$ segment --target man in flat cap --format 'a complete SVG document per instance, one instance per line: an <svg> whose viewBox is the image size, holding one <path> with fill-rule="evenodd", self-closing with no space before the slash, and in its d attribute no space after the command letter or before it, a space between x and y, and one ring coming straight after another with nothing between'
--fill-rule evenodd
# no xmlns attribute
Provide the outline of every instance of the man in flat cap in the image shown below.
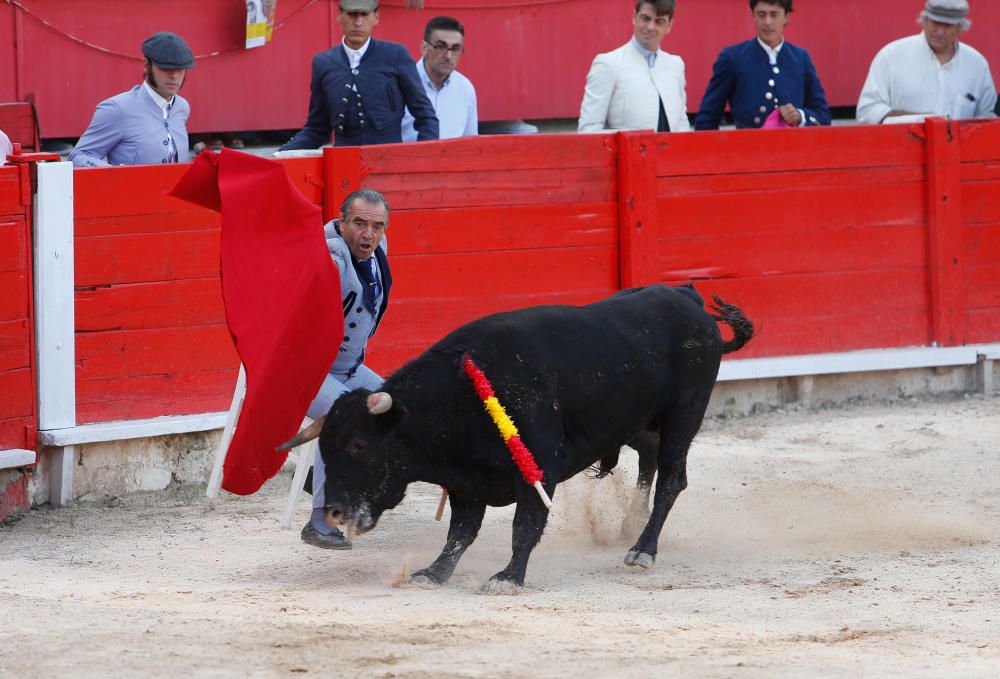
<svg viewBox="0 0 1000 679"><path fill-rule="evenodd" d="M860 122L874 124L889 122L901 116L936 115L959 119L994 117L997 94L987 61L980 52L958 40L959 35L970 28L968 0L928 0L917 21L922 27L921 33L891 42L879 51L872 63L858 103L857 118Z"/></svg>
<svg viewBox="0 0 1000 679"><path fill-rule="evenodd" d="M142 84L99 103L90 124L69 156L75 167L99 167L111 165L135 165L185 162L189 159L188 136L186 125L191 106L178 93L184 83L187 70L195 66L193 53L181 37L172 32L158 32L146 39L141 47L144 58L144 78Z"/></svg>
<svg viewBox="0 0 1000 679"><path fill-rule="evenodd" d="M338 20L344 33L341 44L314 56L312 62L311 90L308 115L305 126L279 150L316 149L331 142L332 133L335 146L354 146L401 142L401 122L406 108L412 113L418 141L438 139L438 120L407 49L399 43L376 40L370 36L379 20L379 0L339 0Z"/></svg>

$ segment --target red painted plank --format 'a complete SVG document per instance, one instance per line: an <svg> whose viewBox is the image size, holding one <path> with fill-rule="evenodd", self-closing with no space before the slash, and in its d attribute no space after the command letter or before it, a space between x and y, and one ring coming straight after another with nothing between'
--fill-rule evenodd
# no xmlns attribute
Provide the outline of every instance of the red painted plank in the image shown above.
<svg viewBox="0 0 1000 679"><path fill-rule="evenodd" d="M519 171L506 167L500 169L458 172L440 170L433 173L409 174L371 174L365 181L365 186L384 192L393 209L413 209L429 205L440 208L484 206L526 205L564 203L601 203L615 200L613 181L614 171L609 168L579 168L573 167Z"/></svg>
<svg viewBox="0 0 1000 679"><path fill-rule="evenodd" d="M0 322L27 318L29 310L28 287L28 275L26 271L14 271L4 272L0 271Z"/></svg>
<svg viewBox="0 0 1000 679"><path fill-rule="evenodd" d="M996 343L1000 337L1000 314L997 307L989 309L970 309L967 314L967 342L972 343Z"/></svg>
<svg viewBox="0 0 1000 679"><path fill-rule="evenodd" d="M30 368L22 368L18 369L0 371L0 420L19 418L29 418L33 416L34 407L33 402L32 376Z"/></svg>
<svg viewBox="0 0 1000 679"><path fill-rule="evenodd" d="M515 168L519 171L569 168L601 168L612 172L616 164L616 144L614 135L579 135L540 134L536 135L500 136L445 140L434 144L409 144L370 146L362 147L361 159L365 174L402 173L418 173L435 174L444 172L491 171L497 168Z"/></svg>
<svg viewBox="0 0 1000 679"><path fill-rule="evenodd" d="M982 121L964 121L958 124L960 129L959 136L961 148L961 159L962 163L981 161L1000 161L1000 121L994 120L986 120Z"/></svg>
<svg viewBox="0 0 1000 679"><path fill-rule="evenodd" d="M729 174L856 168L889 167L903 165L919 165L923 163L923 144L905 125L851 127L849 132L841 127L818 127L794 130L737 130L666 135L658 155L657 176Z"/></svg>
<svg viewBox="0 0 1000 679"><path fill-rule="evenodd" d="M9 166L5 167L0 167L0 215L23 215L24 211L24 206L22 202L20 172L18 168L14 166Z"/></svg>
<svg viewBox="0 0 1000 679"><path fill-rule="evenodd" d="M37 433L33 416L10 419L0 419L0 449L20 448L31 450L37 450Z"/></svg>
<svg viewBox="0 0 1000 679"><path fill-rule="evenodd" d="M659 220L655 171L657 137L655 133L629 132L618 134L619 150L617 173L618 216L619 226L619 283L622 288L628 288L651 284L658 280L657 249L658 226Z"/></svg>
<svg viewBox="0 0 1000 679"><path fill-rule="evenodd" d="M77 238L86 237L100 237L120 235L153 234L190 231L213 230L217 231L221 228L219 214L209 210L194 210L186 212L157 213L140 215L130 215L77 218L74 222L74 234Z"/></svg>
<svg viewBox="0 0 1000 679"><path fill-rule="evenodd" d="M31 325L29 320L20 320L0 322L0 372L31 367L31 346L30 341Z"/></svg>
<svg viewBox="0 0 1000 679"><path fill-rule="evenodd" d="M925 201L923 185L915 183L857 188L849 191L812 189L776 188L765 193L731 193L659 199L660 238L678 235L722 235L738 232L782 233L833 227L887 226L921 224L925 221Z"/></svg>
<svg viewBox="0 0 1000 679"><path fill-rule="evenodd" d="M225 319L220 279L210 278L119 285L77 290L76 295L76 332L146 329L169 327L225 324Z"/></svg>
<svg viewBox="0 0 1000 679"><path fill-rule="evenodd" d="M220 251L220 232L215 230L157 234L139 234L75 239L75 283L77 287L168 280L217 277L219 273Z"/></svg>
<svg viewBox="0 0 1000 679"><path fill-rule="evenodd" d="M190 204L166 195L190 164L170 164L165 165L101 168L91 168L74 171L74 214L76 219L176 213L188 213L192 211ZM295 184L311 202L318 203L322 200L320 158L302 158L281 161Z"/></svg>
<svg viewBox="0 0 1000 679"><path fill-rule="evenodd" d="M920 165L870 168L842 169L822 169L780 172L776 171L726 174L659 177L656 190L660 197L677 197L693 195L717 195L739 193L745 198L753 198L776 189L825 191L829 193L882 186L907 185L921 185L925 180L925 167Z"/></svg>
<svg viewBox="0 0 1000 679"><path fill-rule="evenodd" d="M964 278L968 309L986 311L992 309L1000 318L1000 259L995 259L991 261L985 261L972 266L967 266ZM999 335L992 341L1000 341Z"/></svg>
<svg viewBox="0 0 1000 679"><path fill-rule="evenodd" d="M981 182L969 181L963 181L961 190L962 210L962 221L966 223L989 222L1000 222L1000 181L985 181Z"/></svg>
<svg viewBox="0 0 1000 679"><path fill-rule="evenodd" d="M420 255L393 257L394 293L407 297L452 297L459 290L462 296L475 297L481 295L512 294L534 294L582 287L586 289L616 289L618 284L617 250L610 248L575 248L511 252L475 253L454 256ZM451 275L441 275L445 270Z"/></svg>
<svg viewBox="0 0 1000 679"><path fill-rule="evenodd" d="M81 333L76 334L77 381L132 376L172 374L230 368L238 365L238 359L227 329L224 325L107 332Z"/></svg>
<svg viewBox="0 0 1000 679"><path fill-rule="evenodd" d="M225 411L229 409L238 372L233 369L174 374L141 376L121 379L97 380L77 380L77 420L79 424L134 419L142 419L167 415L176 415Z"/></svg>
<svg viewBox="0 0 1000 679"><path fill-rule="evenodd" d="M457 253L475 251L519 250L543 247L617 246L617 225L616 206L612 203L479 207L391 211L389 238L391 255L434 253Z"/></svg>
<svg viewBox="0 0 1000 679"><path fill-rule="evenodd" d="M829 228L814 228L811 224L795 232L736 232L729 234L663 239L658 244L658 275L674 280L688 278L729 278L759 275L778 275L920 268L925 266L927 253L925 231L922 225L901 225L885 227Z"/></svg>
<svg viewBox="0 0 1000 679"><path fill-rule="evenodd" d="M4 217L0 222L0 272L17 272L26 270L28 253L25 224L23 220L12 220ZM5 294L9 294L9 290L4 290Z"/></svg>

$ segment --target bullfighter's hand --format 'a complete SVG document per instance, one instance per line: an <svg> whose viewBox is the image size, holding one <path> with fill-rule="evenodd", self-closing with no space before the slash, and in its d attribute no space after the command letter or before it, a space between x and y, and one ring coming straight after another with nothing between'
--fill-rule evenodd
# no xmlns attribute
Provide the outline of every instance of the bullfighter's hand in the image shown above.
<svg viewBox="0 0 1000 679"><path fill-rule="evenodd" d="M802 121L802 116L798 109L792 104L784 104L779 110L784 121L791 126L798 127Z"/></svg>

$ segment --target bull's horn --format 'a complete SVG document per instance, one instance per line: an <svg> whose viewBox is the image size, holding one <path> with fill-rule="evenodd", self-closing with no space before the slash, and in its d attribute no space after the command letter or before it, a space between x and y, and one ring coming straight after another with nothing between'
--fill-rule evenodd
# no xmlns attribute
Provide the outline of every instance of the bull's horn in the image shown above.
<svg viewBox="0 0 1000 679"><path fill-rule="evenodd" d="M325 419L324 415L302 430L294 437L277 448L278 451L286 451L303 444L318 437L322 430Z"/></svg>
<svg viewBox="0 0 1000 679"><path fill-rule="evenodd" d="M392 399L391 395L385 392L378 392L370 395L367 400L368 412L373 415L379 415L388 412L392 407Z"/></svg>

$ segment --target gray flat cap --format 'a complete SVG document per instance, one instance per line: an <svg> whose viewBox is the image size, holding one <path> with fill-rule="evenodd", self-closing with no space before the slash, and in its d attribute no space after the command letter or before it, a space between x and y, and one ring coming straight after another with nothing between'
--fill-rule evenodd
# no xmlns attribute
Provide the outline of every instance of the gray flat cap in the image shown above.
<svg viewBox="0 0 1000 679"><path fill-rule="evenodd" d="M378 0L339 0L339 6L342 11L347 12L373 12L378 10L379 4Z"/></svg>
<svg viewBox="0 0 1000 679"><path fill-rule="evenodd" d="M966 18L969 12L969 5L967 0L927 0L923 14L928 18L935 22L952 24L959 24Z"/></svg>
<svg viewBox="0 0 1000 679"><path fill-rule="evenodd" d="M185 41L177 34L170 32L157 32L145 40L141 47L143 55L158 67L165 69L189 69L195 67L194 55Z"/></svg>

